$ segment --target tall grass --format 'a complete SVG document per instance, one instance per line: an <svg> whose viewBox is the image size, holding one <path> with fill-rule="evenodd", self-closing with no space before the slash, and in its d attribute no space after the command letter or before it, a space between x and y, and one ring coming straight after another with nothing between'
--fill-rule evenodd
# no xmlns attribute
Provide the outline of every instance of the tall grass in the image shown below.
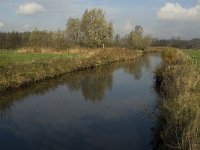
<svg viewBox="0 0 200 150"><path fill-rule="evenodd" d="M0 73L1 71L0 78L0 92L2 92L12 88L16 88L22 86L28 85L28 84L49 78L52 78L66 73L94 67L105 64L110 63L117 61L121 61L125 60L134 59L142 55L142 53L140 52L122 49L98 49L94 50L85 50L85 51L81 53L81 57L62 57L50 58L36 59L29 61L24 61L20 63L13 63L5 66L0 64ZM19 56L24 55L22 54L18 54Z"/></svg>
<svg viewBox="0 0 200 150"><path fill-rule="evenodd" d="M192 64L192 61L186 58L186 56L179 50L170 49L163 52L163 63L157 71L157 77L163 78L159 81L160 85L160 89L163 100L159 106L160 114L159 112L160 132L160 137L164 143L158 148L163 149L174 149L187 150L200 149L200 88L200 74L199 70L196 65Z"/></svg>

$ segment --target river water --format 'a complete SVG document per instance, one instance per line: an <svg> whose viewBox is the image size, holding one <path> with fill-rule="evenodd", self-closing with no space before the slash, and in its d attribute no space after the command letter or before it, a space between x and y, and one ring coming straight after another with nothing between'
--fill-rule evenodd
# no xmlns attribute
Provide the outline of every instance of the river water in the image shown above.
<svg viewBox="0 0 200 150"><path fill-rule="evenodd" d="M150 54L134 61L129 61L120 63L116 63L90 70L81 71L63 76L56 79L48 80L29 87L11 91L0 96L0 149L3 150L89 150L149 150L153 149L152 141L153 139L153 133L152 128L155 126L153 121L152 114L154 112L159 96L154 87L153 71L161 63L160 54Z"/></svg>

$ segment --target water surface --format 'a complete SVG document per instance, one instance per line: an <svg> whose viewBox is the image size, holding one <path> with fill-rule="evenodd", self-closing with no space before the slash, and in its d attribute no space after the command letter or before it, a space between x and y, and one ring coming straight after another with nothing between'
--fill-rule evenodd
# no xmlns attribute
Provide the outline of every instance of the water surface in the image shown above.
<svg viewBox="0 0 200 150"><path fill-rule="evenodd" d="M0 96L0 149L5 150L37 150L67 150L142 150L150 150L154 148L151 144L153 137L153 133L151 129L154 125L151 116L157 103L158 95L154 88L153 71L160 63L160 56L156 54L142 56L139 60L112 64L91 70L82 71L57 78L58 79L49 80L30 87L16 90Z"/></svg>

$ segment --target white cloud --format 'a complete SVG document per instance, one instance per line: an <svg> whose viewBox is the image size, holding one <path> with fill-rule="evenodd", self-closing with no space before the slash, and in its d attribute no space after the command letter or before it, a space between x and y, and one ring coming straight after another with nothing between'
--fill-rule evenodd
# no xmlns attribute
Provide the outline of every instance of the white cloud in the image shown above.
<svg viewBox="0 0 200 150"><path fill-rule="evenodd" d="M27 15L31 15L44 11L45 9L43 6L37 3L29 3L21 5L20 5L17 12L21 14Z"/></svg>
<svg viewBox="0 0 200 150"><path fill-rule="evenodd" d="M3 28L5 26L3 22L0 22L0 28Z"/></svg>
<svg viewBox="0 0 200 150"><path fill-rule="evenodd" d="M200 17L200 0L199 0L197 4L194 6L190 8L185 8L178 3L173 3L169 2L167 3L161 8L160 9L157 13L158 18L162 20L173 21L177 20L182 21L194 20L198 20Z"/></svg>

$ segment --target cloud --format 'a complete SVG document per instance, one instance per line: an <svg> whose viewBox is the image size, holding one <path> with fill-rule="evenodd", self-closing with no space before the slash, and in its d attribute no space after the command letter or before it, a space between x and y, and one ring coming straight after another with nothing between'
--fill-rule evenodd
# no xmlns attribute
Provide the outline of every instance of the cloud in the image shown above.
<svg viewBox="0 0 200 150"><path fill-rule="evenodd" d="M199 19L200 17L200 0L199 0L197 4L194 6L190 8L185 8L178 3L174 3L168 2L161 8L159 10L157 13L157 17L161 20L172 21L178 20L179 21L186 21L190 20L189 21L193 20L194 21Z"/></svg>
<svg viewBox="0 0 200 150"><path fill-rule="evenodd" d="M0 28L3 28L5 25L3 22L0 22Z"/></svg>
<svg viewBox="0 0 200 150"><path fill-rule="evenodd" d="M43 12L45 9L43 6L37 3L26 3L28 4L24 4L20 5L17 12L24 15L31 15L41 12Z"/></svg>

